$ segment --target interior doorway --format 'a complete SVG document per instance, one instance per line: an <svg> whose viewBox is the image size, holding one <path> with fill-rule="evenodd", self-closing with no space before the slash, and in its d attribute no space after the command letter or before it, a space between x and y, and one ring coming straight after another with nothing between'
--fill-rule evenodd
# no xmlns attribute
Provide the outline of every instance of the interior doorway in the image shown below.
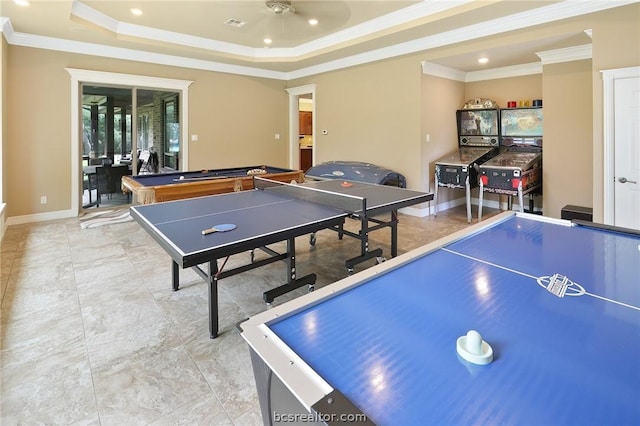
<svg viewBox="0 0 640 426"><path fill-rule="evenodd" d="M316 127L317 111L315 96L316 86L315 84L286 89L289 94L289 163L288 167L291 169L300 169L304 171L315 164L318 148Z"/></svg>
<svg viewBox="0 0 640 426"><path fill-rule="evenodd" d="M313 165L314 134L313 133L313 117L314 113L313 108L313 101L310 94L298 96L299 108L298 114L299 118L298 134L299 134L299 153L300 158L299 165L299 169L305 172Z"/></svg>

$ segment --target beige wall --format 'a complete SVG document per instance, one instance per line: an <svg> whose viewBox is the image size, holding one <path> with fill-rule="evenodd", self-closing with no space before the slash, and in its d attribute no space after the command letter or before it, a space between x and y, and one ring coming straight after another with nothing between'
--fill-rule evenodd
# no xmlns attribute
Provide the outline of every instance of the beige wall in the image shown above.
<svg viewBox="0 0 640 426"><path fill-rule="evenodd" d="M421 144L422 148L421 157L421 163L427 172L425 186L428 190L435 191L435 175L434 161L452 151L458 149L457 125L455 111L461 108L464 103L464 96L465 84L461 82L423 74L421 78L422 105L421 122ZM438 188L438 203L441 204L460 197L460 191L443 188ZM429 135L429 140L427 143L427 135Z"/></svg>
<svg viewBox="0 0 640 426"><path fill-rule="evenodd" d="M37 49L9 46L7 60L8 84L3 86L7 89L7 104L11 105L4 122L6 129L4 168L6 184L11 188L6 195L8 217L67 210L71 205L70 183L72 174L80 171L71 171L70 77L64 67L189 80L194 81L189 90L189 133L199 135L198 142L189 142L189 169L195 169L267 164L284 168L288 165L287 152L288 128L287 116L288 97L282 81L160 66L150 67L146 64L90 57ZM41 206L39 198L45 194L49 203ZM274 140L275 133L281 133L281 140Z"/></svg>
<svg viewBox="0 0 640 426"><path fill-rule="evenodd" d="M421 189L424 171L420 159L421 71L420 64L413 59L396 59L373 64L359 66L288 82L290 88L312 83L316 84L316 133L314 137L314 147L317 163L335 160L362 161L379 165L404 174L410 188ZM321 130L328 130L324 136Z"/></svg>
<svg viewBox="0 0 640 426"><path fill-rule="evenodd" d="M3 86L4 106L3 127L5 200L8 204L8 217L70 209L69 182L74 171L70 170L70 80L65 67L191 80L189 133L198 135L200 140L189 144L189 168L217 167L263 163L287 167L288 103L284 88L316 83L317 130L327 129L328 134L316 136L316 162L338 159L368 161L402 172L413 189L432 189L433 174L431 162L456 144L454 114L464 100L475 97L490 97L502 104L509 100L544 98L545 120L552 127L545 139L545 149L551 144L551 154L544 150L545 213L556 217L563 201L593 206L596 220L602 215L602 93L600 70L640 65L640 3L523 30L378 62L335 71L287 82L101 58L3 45ZM593 28L593 52L591 79L584 74L585 63L545 66L542 75L460 84L422 75L420 61L530 40L575 34ZM592 128L593 137L584 147L592 153L593 187L589 198L588 188L566 187L560 180L583 173L589 160L589 153L576 162L567 162L563 170L556 170L549 156L571 151L572 147L558 141L575 131L576 119L581 128ZM588 99L589 90L592 94L592 117L582 110L567 110L568 99ZM48 195L49 205L39 205L40 195ZM425 140L426 133L431 134L431 143ZM274 133L282 135L279 141L274 140Z"/></svg>
<svg viewBox="0 0 640 426"><path fill-rule="evenodd" d="M7 194L8 216L70 209L70 108L69 77L61 63L53 59L53 53L32 49L21 49L10 46L8 54L8 70L10 82L7 88L7 102L12 106L7 113L7 124L6 157L4 163L9 190ZM40 196L48 196L48 204L40 205Z"/></svg>
<svg viewBox="0 0 640 426"><path fill-rule="evenodd" d="M593 107L591 87L591 59L544 66L544 122L543 175L543 188L544 214L553 217L560 217L562 207L568 204L588 207L592 207L592 171L593 159L591 146L594 139L592 130L591 121Z"/></svg>
<svg viewBox="0 0 640 426"><path fill-rule="evenodd" d="M502 108L507 108L507 101L513 101L541 99L543 94L542 87L542 74L530 75L465 83L465 100L477 98L488 98L494 100Z"/></svg>
<svg viewBox="0 0 640 426"><path fill-rule="evenodd" d="M199 71L190 73L189 79L194 81L189 90L189 133L199 135L199 142L191 142L189 146L189 168L195 170L206 168L218 168L238 166L267 165L279 167L288 167L288 95L285 89L285 83L281 81ZM280 140L275 139L275 133L280 134Z"/></svg>

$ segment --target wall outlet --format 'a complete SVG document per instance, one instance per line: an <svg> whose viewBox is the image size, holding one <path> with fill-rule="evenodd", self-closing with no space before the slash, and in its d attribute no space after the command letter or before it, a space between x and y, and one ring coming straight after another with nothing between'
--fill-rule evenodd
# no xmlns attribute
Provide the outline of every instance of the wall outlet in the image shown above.
<svg viewBox="0 0 640 426"><path fill-rule="evenodd" d="M47 204L47 196L41 196L40 203L43 204Z"/></svg>

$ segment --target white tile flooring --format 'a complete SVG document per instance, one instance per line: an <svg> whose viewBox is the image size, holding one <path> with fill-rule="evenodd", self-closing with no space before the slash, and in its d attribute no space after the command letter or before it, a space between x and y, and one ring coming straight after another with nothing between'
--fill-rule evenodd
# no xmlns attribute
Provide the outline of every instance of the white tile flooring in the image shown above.
<svg viewBox="0 0 640 426"><path fill-rule="evenodd" d="M81 230L78 218L8 227L1 245L0 264L1 303L0 422L3 426L44 424L49 425L257 425L262 424L247 346L236 329L236 323L265 309L261 293L285 280L284 266L280 262L220 281L219 294L221 335L211 340L208 333L207 285L191 270L181 270L181 289L177 293L171 290L170 258L134 221ZM341 242L333 231L320 231L315 247L309 246L307 236L296 243L298 273L317 272L319 287L347 276L343 261L359 252L359 242L346 236ZM433 217L419 218L400 215L399 248L402 253L467 226L464 208L456 208ZM382 246L388 256L388 230L372 233L372 246ZM300 290L276 299L276 304L283 303L304 291ZM248 253L233 257L230 262L246 262ZM355 273L369 265L363 263Z"/></svg>

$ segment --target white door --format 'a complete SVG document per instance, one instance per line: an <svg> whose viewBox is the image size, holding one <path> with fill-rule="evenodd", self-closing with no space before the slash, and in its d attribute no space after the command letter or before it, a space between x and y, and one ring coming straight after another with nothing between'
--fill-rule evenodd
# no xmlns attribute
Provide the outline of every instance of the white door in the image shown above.
<svg viewBox="0 0 640 426"><path fill-rule="evenodd" d="M614 170L614 225L627 228L640 229L640 78L636 77L616 79L614 83Z"/></svg>

